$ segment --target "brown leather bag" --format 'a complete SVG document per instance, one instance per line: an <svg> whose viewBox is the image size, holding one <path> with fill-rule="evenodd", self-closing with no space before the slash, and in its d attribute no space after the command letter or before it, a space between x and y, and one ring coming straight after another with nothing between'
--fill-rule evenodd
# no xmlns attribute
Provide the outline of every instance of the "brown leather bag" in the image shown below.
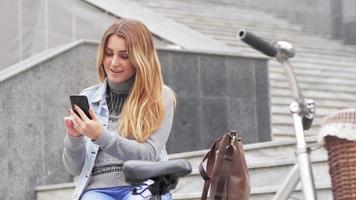
<svg viewBox="0 0 356 200"><path fill-rule="evenodd" d="M230 132L225 134L215 142L211 149L204 157L199 167L199 170L201 175L205 181L203 190L201 200L206 200L207 198L209 188L210 186L210 191L209 200L247 200L250 192L250 186L248 170L246 162L241 138L237 138L237 135L235 131ZM207 160L206 171L203 166L204 160Z"/></svg>

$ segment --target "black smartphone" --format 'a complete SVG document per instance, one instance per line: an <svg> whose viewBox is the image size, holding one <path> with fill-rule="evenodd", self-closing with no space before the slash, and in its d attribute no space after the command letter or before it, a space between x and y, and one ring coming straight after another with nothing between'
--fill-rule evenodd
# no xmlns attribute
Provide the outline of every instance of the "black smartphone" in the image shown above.
<svg viewBox="0 0 356 200"><path fill-rule="evenodd" d="M80 116L77 112L74 107L74 105L76 105L81 108L89 119L92 119L89 113L89 105L88 98L86 96L82 95L70 95L70 99L72 108L75 113L80 117Z"/></svg>

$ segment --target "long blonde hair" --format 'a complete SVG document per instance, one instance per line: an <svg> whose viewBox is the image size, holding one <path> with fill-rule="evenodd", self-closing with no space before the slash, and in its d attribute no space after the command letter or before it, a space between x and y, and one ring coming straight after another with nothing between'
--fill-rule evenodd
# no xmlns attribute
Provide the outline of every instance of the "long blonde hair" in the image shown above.
<svg viewBox="0 0 356 200"><path fill-rule="evenodd" d="M126 40L128 48L129 59L136 69L135 80L128 97L125 102L122 108L118 131L121 136L128 138L133 138L139 142L144 142L160 126L163 120L165 111L164 107L163 82L161 67L153 41L152 35L146 26L139 21L130 19L120 19L118 22L110 26L105 32L99 45L97 60L97 71L100 81L103 82L107 76L103 67L104 51L108 38L112 35L116 35Z"/></svg>

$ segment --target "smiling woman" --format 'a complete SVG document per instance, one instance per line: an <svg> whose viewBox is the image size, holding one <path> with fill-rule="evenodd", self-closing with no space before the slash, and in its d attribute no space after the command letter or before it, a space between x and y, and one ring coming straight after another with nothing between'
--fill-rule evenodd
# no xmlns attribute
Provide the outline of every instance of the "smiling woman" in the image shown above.
<svg viewBox="0 0 356 200"><path fill-rule="evenodd" d="M97 72L101 83L83 90L81 94L87 96L90 104L89 112L92 119L89 119L79 107L75 107L77 114L71 110L70 115L64 118L67 135L64 141L63 163L66 168L73 175L80 175L73 198L85 200L100 199L106 200L119 199L129 199L133 196L132 191L137 187L148 187L144 184L137 186L133 186L125 182L125 178L122 172L122 165L125 160L143 160L162 161L167 160L166 144L171 128L175 103L175 96L173 91L163 83L161 68L151 34L145 25L138 21L129 19L122 19L117 23L112 25L105 32L102 38L98 49L97 64ZM160 198L164 199L171 199L171 194L167 193Z"/></svg>

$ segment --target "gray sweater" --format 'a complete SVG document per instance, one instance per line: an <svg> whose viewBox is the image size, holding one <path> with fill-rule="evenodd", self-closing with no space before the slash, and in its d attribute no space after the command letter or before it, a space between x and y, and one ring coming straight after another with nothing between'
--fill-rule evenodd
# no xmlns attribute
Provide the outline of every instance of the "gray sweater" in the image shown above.
<svg viewBox="0 0 356 200"><path fill-rule="evenodd" d="M92 177L86 189L103 188L119 186L128 185L125 180L124 176L122 174L122 167L123 161L107 153L100 148L99 148L92 173ZM107 130L111 131L116 132L118 127L119 119L122 107L128 95L128 93L133 83L134 79L130 79L124 83L120 84L109 83L109 87L107 89L107 97L106 97L109 113L109 117L107 126Z"/></svg>

